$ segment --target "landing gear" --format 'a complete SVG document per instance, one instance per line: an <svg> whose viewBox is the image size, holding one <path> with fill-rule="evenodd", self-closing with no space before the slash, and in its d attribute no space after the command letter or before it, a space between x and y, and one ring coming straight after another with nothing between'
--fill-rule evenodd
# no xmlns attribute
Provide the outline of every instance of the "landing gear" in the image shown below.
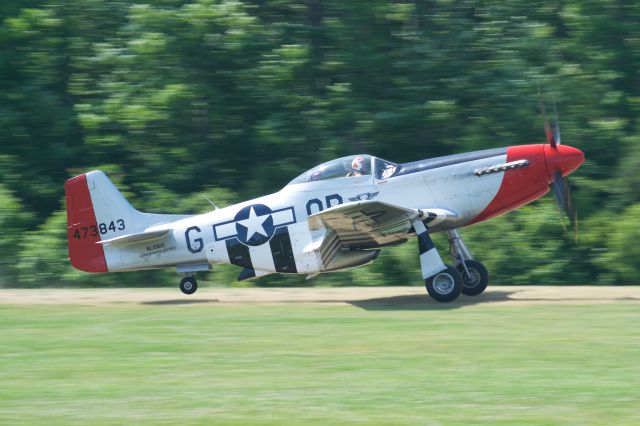
<svg viewBox="0 0 640 426"><path fill-rule="evenodd" d="M428 294L437 301L442 302L450 302L456 299L463 289L463 280L461 275L456 268L446 265L446 269L426 279L425 284Z"/></svg>
<svg viewBox="0 0 640 426"><path fill-rule="evenodd" d="M447 231L449 240L449 252L455 263L456 267L444 264L433 243L424 223L419 218L412 221L418 240L421 268L427 291L432 298L440 302L450 302L456 299L460 293L470 296L480 295L488 286L489 273L482 263L475 261L455 228Z"/></svg>
<svg viewBox="0 0 640 426"><path fill-rule="evenodd" d="M480 262L470 259L472 260L464 260L464 267L461 263L457 266L457 270L460 272L463 282L462 294L469 296L475 296L481 294L486 288L488 284L489 275L485 266Z"/></svg>
<svg viewBox="0 0 640 426"><path fill-rule="evenodd" d="M180 289L184 294L191 295L197 290L198 286L195 276L190 276L183 278L180 283Z"/></svg>
<svg viewBox="0 0 640 426"><path fill-rule="evenodd" d="M475 260L466 246L456 229L447 231L450 245L449 251L451 256L456 263L456 267L462 278L463 283L462 294L469 296L475 296L481 294L487 287L489 280L489 274L486 268L482 263Z"/></svg>
<svg viewBox="0 0 640 426"><path fill-rule="evenodd" d="M416 219L412 223L417 235L422 275L427 291L432 298L440 302L450 302L456 299L460 295L463 285L462 277L456 268L444 264L430 237L425 225L420 219Z"/></svg>

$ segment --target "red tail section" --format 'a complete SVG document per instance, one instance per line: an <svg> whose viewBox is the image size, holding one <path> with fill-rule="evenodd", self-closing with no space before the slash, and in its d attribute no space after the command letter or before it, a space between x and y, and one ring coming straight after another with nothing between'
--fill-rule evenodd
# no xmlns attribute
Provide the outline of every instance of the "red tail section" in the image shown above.
<svg viewBox="0 0 640 426"><path fill-rule="evenodd" d="M101 238L85 173L84 174L67 180L64 185L66 197L67 213L67 232L69 256L72 264L75 268L88 272L107 272L108 270L103 248L100 242Z"/></svg>

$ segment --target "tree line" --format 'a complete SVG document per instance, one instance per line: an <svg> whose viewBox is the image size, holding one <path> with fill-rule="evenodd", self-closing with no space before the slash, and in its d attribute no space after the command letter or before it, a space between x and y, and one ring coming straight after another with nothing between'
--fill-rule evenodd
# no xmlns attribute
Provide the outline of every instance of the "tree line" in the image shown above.
<svg viewBox="0 0 640 426"><path fill-rule="evenodd" d="M68 177L94 169L104 169L137 209L151 212L196 213L210 210L203 193L221 206L275 191L304 170L334 157L365 152L398 162L501 146L545 142L537 92L540 86L548 103L557 103L563 142L584 150L587 160L571 179L579 216L579 239L572 236L550 197L497 219L460 230L471 250L488 266L494 283L579 284L637 284L640 230L640 130L640 3L620 1L452 1L220 0L6 0L0 6L0 196L0 284L6 286L77 285L175 285L175 274L169 270L99 276L75 272L67 261L63 183ZM257 285L387 285L420 283L416 245L387 248L372 266L304 281L304 277L265 277ZM206 278L214 286L234 283L237 269L222 267ZM447 239L436 235L436 243L446 254Z"/></svg>

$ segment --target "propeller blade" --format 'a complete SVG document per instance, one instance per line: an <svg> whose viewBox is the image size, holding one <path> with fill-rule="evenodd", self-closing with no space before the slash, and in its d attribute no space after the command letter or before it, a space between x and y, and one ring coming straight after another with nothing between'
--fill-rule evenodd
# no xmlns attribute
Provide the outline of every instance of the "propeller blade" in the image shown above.
<svg viewBox="0 0 640 426"><path fill-rule="evenodd" d="M551 186L557 204L561 211L565 213L569 220L574 232L574 236L577 242L578 236L578 226L577 211L571 197L571 189L569 181L567 177L563 177L561 170L556 170L554 174L554 179ZM561 142L560 127L556 103L553 103L554 122L552 127L547 116L540 89L538 85L539 106L543 117L544 124L544 128L547 140L552 148L556 149ZM563 220L562 221L563 228L567 231Z"/></svg>
<svg viewBox="0 0 640 426"><path fill-rule="evenodd" d="M554 177L554 181L552 184L552 188L557 204L566 214L569 219L577 240L578 230L577 210L572 200L570 184L567 178L562 176L561 171L556 171Z"/></svg>
<svg viewBox="0 0 640 426"><path fill-rule="evenodd" d="M553 103L554 109L555 120L554 127L554 138L556 142L557 145L560 145L561 143L560 126L559 119L557 111L556 103L555 102Z"/></svg>
<svg viewBox="0 0 640 426"><path fill-rule="evenodd" d="M539 102L540 109L543 117L544 127L545 132L547 140L551 146L551 147L555 148L559 142L559 127L556 127L555 131L552 131L549 121L547 117L546 112L540 91L540 88L538 88ZM557 110L556 112L556 120L557 118ZM554 105L554 111L555 109L555 103Z"/></svg>

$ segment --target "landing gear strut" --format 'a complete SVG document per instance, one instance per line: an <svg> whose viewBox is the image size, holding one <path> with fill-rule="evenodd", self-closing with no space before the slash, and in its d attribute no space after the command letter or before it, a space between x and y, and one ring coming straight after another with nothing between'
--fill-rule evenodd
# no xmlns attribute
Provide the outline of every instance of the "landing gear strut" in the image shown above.
<svg viewBox="0 0 640 426"><path fill-rule="evenodd" d="M481 294L487 287L489 280L489 274L486 268L482 263L475 260L466 246L456 229L447 231L450 246L449 249L450 254L456 264L456 269L460 272L463 282L462 293L468 296L473 296Z"/></svg>
<svg viewBox="0 0 640 426"><path fill-rule="evenodd" d="M456 268L448 265L444 264L430 237L425 225L420 219L415 219L413 224L418 240L419 255L422 274L428 294L435 300L441 302L450 302L456 299L461 292L463 285L462 277Z"/></svg>
<svg viewBox="0 0 640 426"><path fill-rule="evenodd" d="M197 290L198 286L195 276L188 276L184 278L183 278L180 283L180 290L185 294L189 295L193 294Z"/></svg>

